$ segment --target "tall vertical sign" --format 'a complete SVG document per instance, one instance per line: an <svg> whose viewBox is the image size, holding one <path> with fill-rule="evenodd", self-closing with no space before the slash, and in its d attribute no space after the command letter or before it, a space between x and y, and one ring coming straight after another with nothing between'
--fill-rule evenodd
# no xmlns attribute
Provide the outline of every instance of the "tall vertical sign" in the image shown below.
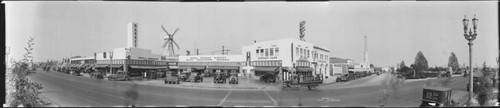
<svg viewBox="0 0 500 108"><path fill-rule="evenodd" d="M138 47L138 32L137 28L138 28L137 26L138 24L134 22L130 22L132 23L128 23L127 26L127 47Z"/></svg>

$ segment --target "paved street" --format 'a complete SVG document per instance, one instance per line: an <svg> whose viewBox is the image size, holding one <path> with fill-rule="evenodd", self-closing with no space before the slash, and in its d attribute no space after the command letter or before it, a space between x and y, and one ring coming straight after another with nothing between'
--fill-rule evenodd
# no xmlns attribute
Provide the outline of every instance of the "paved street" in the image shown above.
<svg viewBox="0 0 500 108"><path fill-rule="evenodd" d="M81 76L77 76L56 72L37 71L38 74L33 75L31 80L43 84L44 89L41 90L43 95L57 106L121 106L125 105L127 97L125 92L130 90L135 91L139 94L137 106L162 106L191 105L234 106L296 106L300 103L304 106L378 106L381 101L382 95L382 88L381 83L389 78L389 74L374 75L348 82L342 82L320 86L317 90L309 91L306 87L289 89L288 91L282 91L278 89L214 89L192 88L182 88L165 86L134 84L139 81L112 81L93 79ZM400 91L396 94L389 96L386 106L418 106L420 103L422 88L430 79L424 80L420 79L413 81L405 81ZM449 86L455 90L465 90L466 78L460 77L453 77L452 81ZM133 85L137 86L134 90Z"/></svg>

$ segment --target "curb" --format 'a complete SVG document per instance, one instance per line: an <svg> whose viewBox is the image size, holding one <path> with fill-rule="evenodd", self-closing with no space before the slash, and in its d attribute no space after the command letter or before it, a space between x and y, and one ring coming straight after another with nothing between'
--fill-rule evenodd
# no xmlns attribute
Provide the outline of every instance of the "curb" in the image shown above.
<svg viewBox="0 0 500 108"><path fill-rule="evenodd" d="M47 105L42 106L44 107L57 107L61 106L57 104L48 98L44 95L40 93L39 96L40 99L48 103L47 104Z"/></svg>

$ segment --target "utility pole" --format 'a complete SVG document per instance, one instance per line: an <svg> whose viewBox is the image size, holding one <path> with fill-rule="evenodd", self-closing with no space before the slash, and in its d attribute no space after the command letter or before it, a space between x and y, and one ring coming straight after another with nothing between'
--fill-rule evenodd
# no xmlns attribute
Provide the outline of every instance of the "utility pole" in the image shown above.
<svg viewBox="0 0 500 108"><path fill-rule="evenodd" d="M196 54L199 55L199 49L196 49Z"/></svg>
<svg viewBox="0 0 500 108"><path fill-rule="evenodd" d="M222 55L224 55L226 51L227 52L231 50L227 49L224 49L224 46L222 46ZM226 53L227 56L228 53Z"/></svg>

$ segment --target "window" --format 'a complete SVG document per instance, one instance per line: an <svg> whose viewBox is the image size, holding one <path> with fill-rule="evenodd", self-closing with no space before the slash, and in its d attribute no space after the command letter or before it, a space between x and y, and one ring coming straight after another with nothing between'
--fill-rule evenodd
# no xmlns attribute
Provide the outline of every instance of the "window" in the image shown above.
<svg viewBox="0 0 500 108"><path fill-rule="evenodd" d="M259 56L260 56L259 53L259 49L256 50L256 55Z"/></svg>
<svg viewBox="0 0 500 108"><path fill-rule="evenodd" d="M259 56L263 57L264 55L264 49L260 49L260 50L261 55Z"/></svg>
<svg viewBox="0 0 500 108"><path fill-rule="evenodd" d="M300 48L296 47L296 53L297 57L299 54L299 49Z"/></svg>
<svg viewBox="0 0 500 108"><path fill-rule="evenodd" d="M304 49L300 48L300 55L299 55L301 59L303 56L303 50Z"/></svg>
<svg viewBox="0 0 500 108"><path fill-rule="evenodd" d="M308 59L309 57L309 50L307 50L307 55L306 55Z"/></svg>
<svg viewBox="0 0 500 108"><path fill-rule="evenodd" d="M269 56L274 56L274 55L273 52L274 54L274 49L272 48L270 48L269 51Z"/></svg>
<svg viewBox="0 0 500 108"><path fill-rule="evenodd" d="M279 48L277 48L279 47L275 48L275 56L279 56Z"/></svg>
<svg viewBox="0 0 500 108"><path fill-rule="evenodd" d="M268 57L269 55L269 49L267 47L265 50L265 57Z"/></svg>

